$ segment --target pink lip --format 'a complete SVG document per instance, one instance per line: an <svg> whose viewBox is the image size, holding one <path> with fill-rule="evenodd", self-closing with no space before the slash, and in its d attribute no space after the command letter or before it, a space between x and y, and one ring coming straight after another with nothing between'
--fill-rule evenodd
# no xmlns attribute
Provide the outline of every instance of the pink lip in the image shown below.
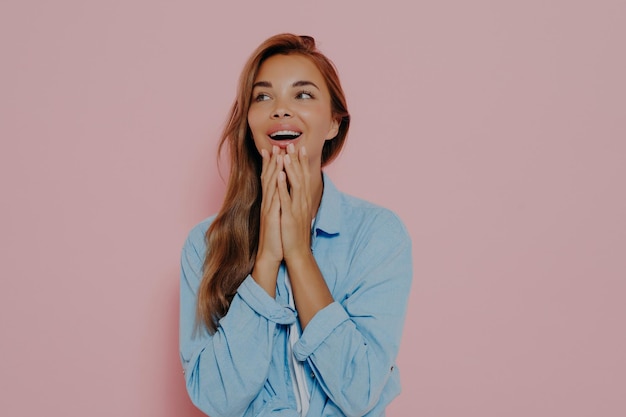
<svg viewBox="0 0 626 417"><path fill-rule="evenodd" d="M270 142L271 145L275 145L281 149L286 149L289 144L296 144L300 138L298 138L291 140L280 140L280 141L269 138Z"/></svg>
<svg viewBox="0 0 626 417"><path fill-rule="evenodd" d="M269 140L272 145L275 145L282 149L286 149L289 144L293 144L297 143L301 136L295 139L291 140L276 140L272 139L270 135L276 132L283 130L287 130L296 132L303 133L301 129L292 124L288 124L280 123L281 124L276 124L270 127L266 133Z"/></svg>
<svg viewBox="0 0 626 417"><path fill-rule="evenodd" d="M265 133L269 136L274 133L278 131L285 130L293 131L297 132L302 133L302 130L295 126L290 124L277 124L270 127L270 129Z"/></svg>

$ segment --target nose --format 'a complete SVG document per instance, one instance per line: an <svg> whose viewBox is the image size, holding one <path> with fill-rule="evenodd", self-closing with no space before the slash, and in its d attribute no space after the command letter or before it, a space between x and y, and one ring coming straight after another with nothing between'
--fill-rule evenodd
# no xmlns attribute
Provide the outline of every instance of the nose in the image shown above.
<svg viewBox="0 0 626 417"><path fill-rule="evenodd" d="M291 112L286 104L281 100L276 100L274 109L273 109L271 118L272 117L274 119L289 118L292 116Z"/></svg>

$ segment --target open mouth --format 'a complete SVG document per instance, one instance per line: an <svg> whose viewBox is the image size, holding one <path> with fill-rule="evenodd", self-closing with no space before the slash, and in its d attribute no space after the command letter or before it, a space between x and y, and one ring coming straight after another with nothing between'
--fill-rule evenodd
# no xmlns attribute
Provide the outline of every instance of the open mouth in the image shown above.
<svg viewBox="0 0 626 417"><path fill-rule="evenodd" d="M289 130L281 130L273 133L269 135L271 139L280 141L283 140L293 140L298 138L303 133Z"/></svg>

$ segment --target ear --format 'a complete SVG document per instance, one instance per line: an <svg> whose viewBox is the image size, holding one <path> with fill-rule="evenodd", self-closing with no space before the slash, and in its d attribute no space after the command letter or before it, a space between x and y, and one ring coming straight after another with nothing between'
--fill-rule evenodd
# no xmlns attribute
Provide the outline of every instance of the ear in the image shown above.
<svg viewBox="0 0 626 417"><path fill-rule="evenodd" d="M333 139L337 136L339 129L340 124L340 120L333 118L328 132L326 136L326 140L331 140Z"/></svg>

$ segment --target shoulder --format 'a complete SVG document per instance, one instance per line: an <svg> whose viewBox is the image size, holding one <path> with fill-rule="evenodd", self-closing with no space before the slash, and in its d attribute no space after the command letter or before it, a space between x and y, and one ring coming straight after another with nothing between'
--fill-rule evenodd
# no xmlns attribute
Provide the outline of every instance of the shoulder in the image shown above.
<svg viewBox="0 0 626 417"><path fill-rule="evenodd" d="M205 240L206 233L209 227L215 218L217 216L213 215L205 219L198 223L192 228L188 234L185 242L183 248L183 252L187 252L192 251L199 255L199 256L204 257L206 250L206 238Z"/></svg>
<svg viewBox="0 0 626 417"><path fill-rule="evenodd" d="M410 236L402 220L393 210L352 195L340 193L340 204L338 204L340 221L339 232L335 239L329 239L329 255L335 264L341 264L338 268L345 268L343 278L337 281L333 294L341 300L363 288L374 288L383 283L391 283L396 288L408 289L412 278L412 244Z"/></svg>
<svg viewBox="0 0 626 417"><path fill-rule="evenodd" d="M404 223L396 213L390 209L369 201L341 192L341 206L342 218L344 225L350 229L356 229L379 236L389 236L401 241L405 240L410 242L410 237Z"/></svg>
<svg viewBox="0 0 626 417"><path fill-rule="evenodd" d="M184 281L195 291L201 280L204 261L206 256L206 243L205 236L208 229L215 216L211 216L197 224L191 229L183 246L181 256L181 279Z"/></svg>
<svg viewBox="0 0 626 417"><path fill-rule="evenodd" d="M398 215L391 210L382 206L341 191L336 187L328 176L324 172L324 192L318 213L319 219L317 225L323 231L331 235L337 234L348 239L368 239L372 237L386 239L386 237L393 238L397 241L410 241L408 232Z"/></svg>

